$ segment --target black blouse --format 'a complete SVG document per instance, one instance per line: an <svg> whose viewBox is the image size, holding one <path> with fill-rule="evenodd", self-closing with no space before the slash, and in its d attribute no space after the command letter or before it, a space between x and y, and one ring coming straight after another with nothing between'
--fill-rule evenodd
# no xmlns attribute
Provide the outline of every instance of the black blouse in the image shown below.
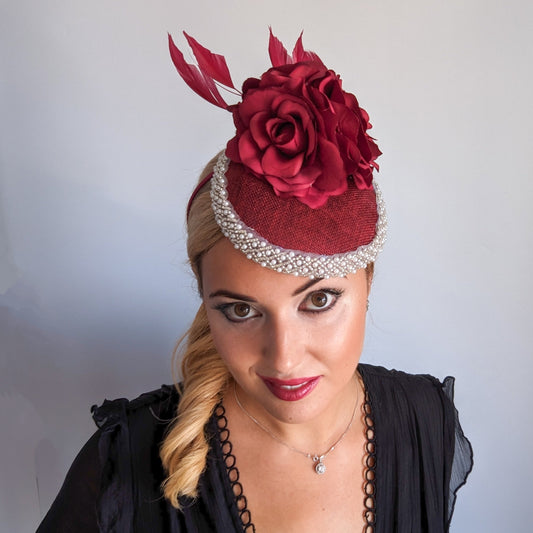
<svg viewBox="0 0 533 533"><path fill-rule="evenodd" d="M232 453L230 436L222 406L216 410L206 428L211 443L206 469L200 480L198 499L181 499L182 510L178 512L163 498L160 487L165 476L158 454L160 444L177 408L179 393L174 387L165 386L131 401L121 399L104 402L102 406L93 408L93 417L99 429L77 456L54 503L36 533L93 532L229 533L255 530L238 477L238 461ZM453 378L449 377L442 383L430 375L417 375L361 364L359 369L365 385L373 433L375 478L367 489L374 494L367 505L374 511L374 533L443 533L449 530L457 490L465 483L472 466L472 449L461 429L453 402Z"/></svg>

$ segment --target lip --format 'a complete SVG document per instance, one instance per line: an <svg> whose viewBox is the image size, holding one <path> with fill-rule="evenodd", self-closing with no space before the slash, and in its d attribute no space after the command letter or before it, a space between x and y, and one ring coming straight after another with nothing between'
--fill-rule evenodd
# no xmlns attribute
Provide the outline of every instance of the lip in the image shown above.
<svg viewBox="0 0 533 533"><path fill-rule="evenodd" d="M297 401L302 399L312 392L321 378L321 376L317 376L291 379L287 380L282 380L259 375L269 390L278 398L284 401Z"/></svg>

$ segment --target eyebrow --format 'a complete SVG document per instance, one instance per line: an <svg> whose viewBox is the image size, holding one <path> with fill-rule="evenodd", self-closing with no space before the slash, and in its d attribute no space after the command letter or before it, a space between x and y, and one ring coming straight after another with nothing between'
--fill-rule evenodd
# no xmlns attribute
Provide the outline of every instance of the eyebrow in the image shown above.
<svg viewBox="0 0 533 533"><path fill-rule="evenodd" d="M296 296L296 295L300 294L315 284L321 281L322 281L323 278L314 278L316 279L311 279L292 293L292 296Z"/></svg>
<svg viewBox="0 0 533 533"><path fill-rule="evenodd" d="M248 302L256 302L258 301L248 296L243 295L226 290L221 289L209 294L209 299L214 298L220 296L222 296L238 300L240 300Z"/></svg>
<svg viewBox="0 0 533 533"><path fill-rule="evenodd" d="M248 296L222 289L216 291L209 294L209 299L222 296L237 300L255 303L257 302L257 300ZM308 281L303 285L295 290L291 295L294 296L300 294L318 282L322 281L322 278L316 278Z"/></svg>
<svg viewBox="0 0 533 533"><path fill-rule="evenodd" d="M215 298L218 296L225 296L228 298L232 298L235 300L241 300L244 302L252 302L256 303L258 301L256 299L249 296L245 296L244 294L240 294L236 292L228 291L221 289L220 290L213 292L209 295L209 298ZM297 296L311 287L323 279L324 278L317 278L315 279L311 279L295 290L292 294L292 296Z"/></svg>

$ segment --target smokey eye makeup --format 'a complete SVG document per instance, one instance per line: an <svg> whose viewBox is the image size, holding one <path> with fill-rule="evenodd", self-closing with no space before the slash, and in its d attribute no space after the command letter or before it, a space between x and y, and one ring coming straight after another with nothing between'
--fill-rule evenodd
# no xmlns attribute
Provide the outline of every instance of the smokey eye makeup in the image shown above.
<svg viewBox="0 0 533 533"><path fill-rule="evenodd" d="M302 312L314 314L322 313L332 309L336 304L344 291L340 289L332 288L322 288L311 292L307 294L298 308ZM261 314L251 303L244 301L234 301L230 302L223 302L212 307L223 314L227 320L236 323L241 323L261 315Z"/></svg>
<svg viewBox="0 0 533 533"><path fill-rule="evenodd" d="M229 321L239 323L261 315L258 311L254 309L252 305L246 302L229 302L223 303L214 306L214 308L222 313Z"/></svg>
<svg viewBox="0 0 533 533"><path fill-rule="evenodd" d="M306 312L315 313L319 313L327 311L333 308L343 293L343 290L331 288L321 288L313 291L307 295L304 301L300 306L300 309Z"/></svg>

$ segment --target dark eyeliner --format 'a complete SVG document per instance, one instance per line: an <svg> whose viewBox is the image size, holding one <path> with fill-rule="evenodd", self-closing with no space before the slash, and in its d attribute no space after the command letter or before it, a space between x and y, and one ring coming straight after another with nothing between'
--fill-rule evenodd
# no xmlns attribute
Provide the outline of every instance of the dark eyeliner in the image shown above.
<svg viewBox="0 0 533 533"><path fill-rule="evenodd" d="M303 309L307 313L317 314L326 312L334 308L338 301L340 297L344 293L344 289L324 288L319 288L308 293L304 301L306 300L314 293L322 292L331 295L335 297L335 299L331 305L321 309Z"/></svg>
<svg viewBox="0 0 533 533"><path fill-rule="evenodd" d="M224 315L226 319L232 322L239 322L230 318L227 311L230 306L234 305L234 302L230 303L223 303L213 306L213 309L217 310L223 314Z"/></svg>
<svg viewBox="0 0 533 533"><path fill-rule="evenodd" d="M221 303L217 305L213 306L213 309L220 311L229 322L240 324L238 323L243 323L252 318L255 318L252 316L243 318L239 320L236 320L230 317L228 310L232 307L239 303L243 303L247 304L247 302L227 302L225 303Z"/></svg>

